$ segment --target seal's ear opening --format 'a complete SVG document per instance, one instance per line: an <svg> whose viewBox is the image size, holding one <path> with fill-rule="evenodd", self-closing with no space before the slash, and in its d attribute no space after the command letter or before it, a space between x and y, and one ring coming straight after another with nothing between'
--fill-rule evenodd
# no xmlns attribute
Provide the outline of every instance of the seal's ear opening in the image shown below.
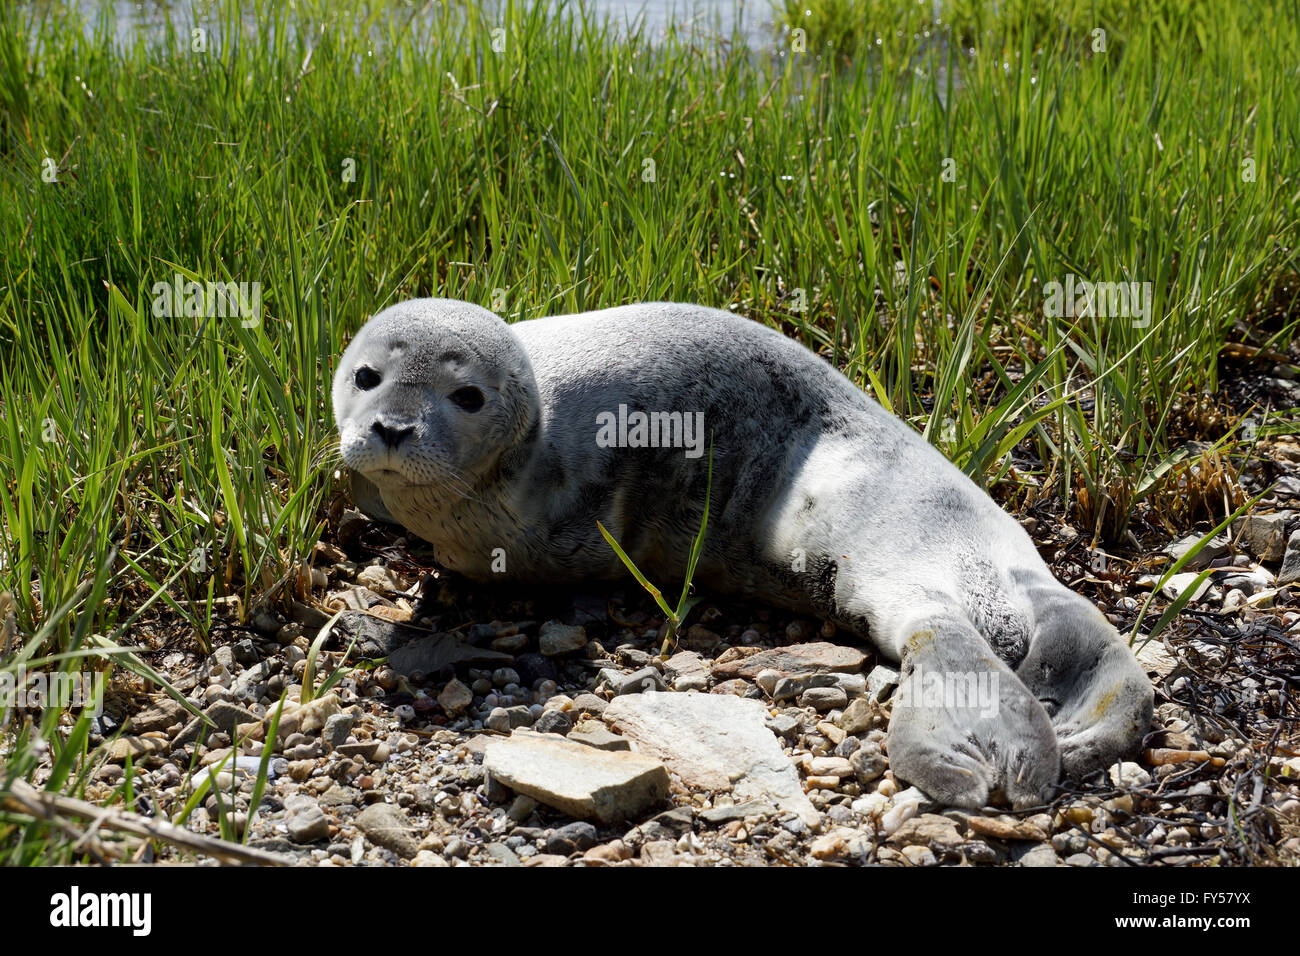
<svg viewBox="0 0 1300 956"><path fill-rule="evenodd" d="M400 526L400 522L385 508L379 489L375 484L358 472L348 469L344 469L349 479L351 496L357 508L372 519Z"/></svg>

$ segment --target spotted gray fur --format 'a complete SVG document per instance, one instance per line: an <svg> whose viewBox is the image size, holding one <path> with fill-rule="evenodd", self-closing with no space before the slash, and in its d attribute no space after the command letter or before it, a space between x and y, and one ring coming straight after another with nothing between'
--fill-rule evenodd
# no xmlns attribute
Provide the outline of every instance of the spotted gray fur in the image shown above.
<svg viewBox="0 0 1300 956"><path fill-rule="evenodd" d="M481 307L451 300L425 299L400 303L372 317L341 358L332 390L342 455L372 507L431 543L440 563L468 577L564 583L623 578L627 572L595 527L599 519L649 577L665 585L681 580L705 499L708 457L688 458L680 448L602 448L596 442L598 414L618 410L702 412L714 460L709 530L695 579L702 587L819 614L870 640L908 674L978 673L998 679L995 718L949 701L894 710L888 743L892 768L939 800L971 807L1002 797L1020 807L1047 799L1060 776L1095 772L1135 748L1150 722L1153 690L1125 644L1095 607L1056 581L1021 527L935 449L816 355L774 330L722 311L693 305L654 303L507 324Z"/></svg>

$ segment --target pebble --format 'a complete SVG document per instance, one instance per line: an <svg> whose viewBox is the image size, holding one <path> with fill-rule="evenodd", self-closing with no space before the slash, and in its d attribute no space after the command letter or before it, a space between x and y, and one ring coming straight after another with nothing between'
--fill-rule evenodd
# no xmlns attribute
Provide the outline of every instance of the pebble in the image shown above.
<svg viewBox="0 0 1300 956"><path fill-rule="evenodd" d="M1051 845L1047 843L1043 843L1034 846L1019 856L1017 862L1020 867L1055 867L1060 863L1060 859Z"/></svg>
<svg viewBox="0 0 1300 956"><path fill-rule="evenodd" d="M840 715L836 722L839 728L847 734L856 735L871 729L884 718L876 704L864 697L858 697L850 702Z"/></svg>
<svg viewBox="0 0 1300 956"><path fill-rule="evenodd" d="M902 848L901 853L913 866L936 866L938 861L934 854L928 847L916 845L909 845Z"/></svg>
<svg viewBox="0 0 1300 956"><path fill-rule="evenodd" d="M309 801L287 816L285 821L289 837L293 842L301 844L313 843L325 839L329 836L329 819L315 802Z"/></svg>
<svg viewBox="0 0 1300 956"><path fill-rule="evenodd" d="M568 713L558 710L546 710L537 718L534 729L541 733L553 733L565 735L571 731L574 725L573 720Z"/></svg>
<svg viewBox="0 0 1300 956"><path fill-rule="evenodd" d="M885 700L899 681L900 673L898 669L881 664L875 666L867 676L867 695L872 699L879 701Z"/></svg>
<svg viewBox="0 0 1300 956"><path fill-rule="evenodd" d="M594 846L598 841L597 829L590 823L578 821L566 825L555 830L547 839L545 845L545 852L568 856L574 853L584 852Z"/></svg>
<svg viewBox="0 0 1300 956"><path fill-rule="evenodd" d="M614 682L613 687L614 692L617 696L642 693L648 691L661 692L669 690L658 670L651 666L647 666L627 675L620 674L618 680Z"/></svg>
<svg viewBox="0 0 1300 956"><path fill-rule="evenodd" d="M397 807L387 803L373 803L356 816L355 822L358 828L373 843L391 850L406 858L413 858L417 854L419 847L414 835L415 830L404 812Z"/></svg>
<svg viewBox="0 0 1300 956"><path fill-rule="evenodd" d="M580 650L587 645L587 637L584 627L576 625L565 625L558 621L548 621L542 625L539 634L539 650L543 656L556 656Z"/></svg>
<svg viewBox="0 0 1300 956"><path fill-rule="evenodd" d="M323 742L332 749L336 749L346 743L356 720L355 715L348 713L339 713L328 718L322 731L321 737Z"/></svg>
<svg viewBox="0 0 1300 956"><path fill-rule="evenodd" d="M1149 773L1138 764L1133 762L1119 762L1111 767L1108 772L1108 777L1115 786L1130 789L1138 789L1148 786L1152 779Z"/></svg>
<svg viewBox="0 0 1300 956"><path fill-rule="evenodd" d="M799 702L800 706L810 706L819 711L826 711L847 706L848 698L844 690L838 686L809 688L800 695Z"/></svg>
<svg viewBox="0 0 1300 956"><path fill-rule="evenodd" d="M452 678L438 694L437 701L446 713L450 715L460 714L468 708L473 702L474 691L458 679ZM484 678L475 682L475 687L482 685L485 692L491 689L491 683Z"/></svg>
<svg viewBox="0 0 1300 956"><path fill-rule="evenodd" d="M887 768L888 762L879 744L869 740L863 741L848 759L858 783L869 784L882 776Z"/></svg>

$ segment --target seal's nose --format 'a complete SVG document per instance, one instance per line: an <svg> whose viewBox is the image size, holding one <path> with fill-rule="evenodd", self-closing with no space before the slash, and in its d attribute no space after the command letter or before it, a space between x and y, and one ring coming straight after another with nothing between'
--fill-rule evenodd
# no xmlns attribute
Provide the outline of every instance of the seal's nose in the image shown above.
<svg viewBox="0 0 1300 956"><path fill-rule="evenodd" d="M372 424L372 429L389 448L396 448L415 431L414 427L398 428L387 426L377 420Z"/></svg>

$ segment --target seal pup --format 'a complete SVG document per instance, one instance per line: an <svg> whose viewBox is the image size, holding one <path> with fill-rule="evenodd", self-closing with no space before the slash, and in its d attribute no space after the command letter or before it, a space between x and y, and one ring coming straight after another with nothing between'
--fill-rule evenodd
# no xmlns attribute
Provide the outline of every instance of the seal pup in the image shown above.
<svg viewBox="0 0 1300 956"><path fill-rule="evenodd" d="M333 382L333 404L343 460L376 510L430 543L440 564L472 579L567 583L624 577L627 571L597 530L598 519L652 580L681 580L705 502L708 462L702 442L713 443L710 523L695 577L703 586L817 614L871 641L885 658L901 663L902 679L886 738L891 768L938 801L969 808L1004 799L1021 808L1046 801L1061 776L1096 772L1135 748L1151 723L1153 688L1118 633L1091 603L1056 581L1021 526L933 447L818 356L772 329L721 310L686 304L652 303L508 323L477 305L446 299L416 299L396 304L371 318L343 353Z"/></svg>

